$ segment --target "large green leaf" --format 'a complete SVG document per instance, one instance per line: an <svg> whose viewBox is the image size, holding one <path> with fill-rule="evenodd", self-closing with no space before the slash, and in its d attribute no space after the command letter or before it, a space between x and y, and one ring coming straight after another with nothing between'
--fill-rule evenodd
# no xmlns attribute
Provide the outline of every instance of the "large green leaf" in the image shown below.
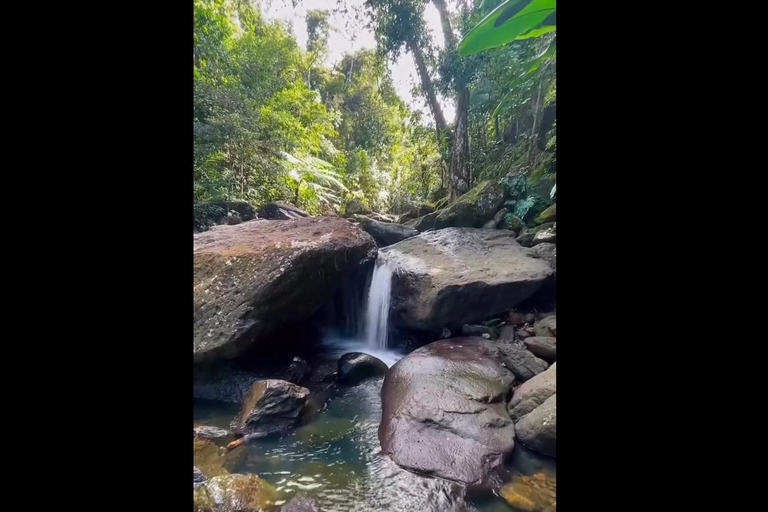
<svg viewBox="0 0 768 512"><path fill-rule="evenodd" d="M556 0L508 0L500 5L468 32L459 45L459 55L464 56L471 55L480 51L500 46L516 39L521 36L525 38L535 37L554 30L555 24Z"/></svg>

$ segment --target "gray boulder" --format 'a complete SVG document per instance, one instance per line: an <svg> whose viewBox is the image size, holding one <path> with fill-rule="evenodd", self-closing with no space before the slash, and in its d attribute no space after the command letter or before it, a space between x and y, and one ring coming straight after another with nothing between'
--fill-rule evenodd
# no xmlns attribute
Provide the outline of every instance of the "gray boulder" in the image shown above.
<svg viewBox="0 0 768 512"><path fill-rule="evenodd" d="M269 220L289 220L310 217L309 213L288 203L278 201L276 202L269 203L261 208L258 213L261 218Z"/></svg>
<svg viewBox="0 0 768 512"><path fill-rule="evenodd" d="M515 240L512 232L469 228L448 228L421 234L380 250L380 258L393 266L392 301L395 322L407 328L438 333L445 327L458 332L462 325L475 323L492 316L504 313L535 293L553 272L546 262L528 256Z"/></svg>
<svg viewBox="0 0 768 512"><path fill-rule="evenodd" d="M344 354L338 361L338 379L340 384L348 386L354 386L368 379L378 377L385 375L388 369L387 365L379 359L373 356L364 353L356 352Z"/></svg>
<svg viewBox="0 0 768 512"><path fill-rule="evenodd" d="M291 500L282 507L280 512L323 512L319 505L318 500L300 494L294 496Z"/></svg>
<svg viewBox="0 0 768 512"><path fill-rule="evenodd" d="M554 269L556 269L556 244L550 243L540 243L531 248L528 253L533 257L539 258L545 261Z"/></svg>
<svg viewBox="0 0 768 512"><path fill-rule="evenodd" d="M471 227L480 228L499 211L504 201L504 190L502 185L497 182L488 180L481 183L465 194L458 198L437 213L434 225L435 229L440 229L448 227Z"/></svg>
<svg viewBox="0 0 768 512"><path fill-rule="evenodd" d="M556 457L556 394L553 394L531 412L523 417L516 425L518 437L524 445L533 450L548 456Z"/></svg>
<svg viewBox="0 0 768 512"><path fill-rule="evenodd" d="M283 380L268 379L255 382L243 401L240 412L232 424L232 430L237 434L244 434L254 437L266 436L271 434L283 432L296 426L300 423L307 408L307 399L310 393L308 389Z"/></svg>
<svg viewBox="0 0 768 512"><path fill-rule="evenodd" d="M484 483L502 467L502 461L513 451L515 428L506 408L505 400L514 384L514 375L502 364L502 356L495 345L480 338L455 338L435 342L414 351L396 363L386 375L382 389L382 420L378 431L382 452L403 468L419 473L432 475L465 484Z"/></svg>
<svg viewBox="0 0 768 512"><path fill-rule="evenodd" d="M521 386L516 389L508 405L508 410L512 419L517 422L523 417L531 412L540 405L548 398L556 393L556 362L548 369L525 382Z"/></svg>
<svg viewBox="0 0 768 512"><path fill-rule="evenodd" d="M520 381L525 381L546 370L548 365L545 361L537 357L525 348L513 343L503 342L498 342L498 349L503 355L504 361L507 366Z"/></svg>

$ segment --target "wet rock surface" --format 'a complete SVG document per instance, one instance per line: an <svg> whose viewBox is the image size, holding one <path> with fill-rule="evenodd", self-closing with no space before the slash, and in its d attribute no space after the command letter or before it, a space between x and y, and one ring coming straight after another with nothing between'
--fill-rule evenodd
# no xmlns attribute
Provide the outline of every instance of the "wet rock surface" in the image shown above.
<svg viewBox="0 0 768 512"><path fill-rule="evenodd" d="M219 439L228 437L230 435L229 431L217 427L207 426L198 426L193 429L194 436L199 438L206 439Z"/></svg>
<svg viewBox="0 0 768 512"><path fill-rule="evenodd" d="M455 338L434 342L411 353L394 365L386 375L382 389L382 420L378 431L383 454L388 455L400 466L414 472L428 474L466 484L486 482L501 466L504 458L514 447L515 428L505 406L515 378L502 363L502 356L495 345L480 338Z"/></svg>
<svg viewBox="0 0 768 512"><path fill-rule="evenodd" d="M257 437L278 433L283 433L298 425L302 420L307 408L309 393L308 389L286 381L274 379L267 379L255 382L243 401L241 410L232 425L232 430L237 434L245 434Z"/></svg>
<svg viewBox="0 0 768 512"><path fill-rule="evenodd" d="M375 357L364 353L356 352L344 354L338 361L338 380L341 385L350 386L356 385L368 379L379 377L385 375L388 369L387 365L382 361Z"/></svg>
<svg viewBox="0 0 768 512"><path fill-rule="evenodd" d="M193 458L195 467L207 478L211 478L217 476L227 475L238 470L247 458L247 454L243 451L238 451L226 452L222 447L218 446L211 440L195 438L193 443Z"/></svg>
<svg viewBox="0 0 768 512"><path fill-rule="evenodd" d="M281 508L281 512L323 512L317 500L300 494L295 496Z"/></svg>
<svg viewBox="0 0 768 512"><path fill-rule="evenodd" d="M531 412L540 405L547 399L556 393L556 362L548 369L525 382L521 386L516 389L508 405L508 410L512 419L516 422Z"/></svg>
<svg viewBox="0 0 768 512"><path fill-rule="evenodd" d="M533 450L548 456L556 457L556 394L553 394L540 405L517 422L516 426L519 439L526 446Z"/></svg>
<svg viewBox="0 0 768 512"><path fill-rule="evenodd" d="M536 292L553 272L552 268L543 260L529 257L515 240L511 232L502 230L486 230L470 228L446 228L417 236L380 250L380 257L393 266L392 303L395 322L403 327L438 333L445 327L458 332L462 325L475 323L494 315L504 313Z"/></svg>
<svg viewBox="0 0 768 512"><path fill-rule="evenodd" d="M556 362L556 337L536 336L534 337L530 337L524 340L524 344L529 351L538 357L550 363Z"/></svg>
<svg viewBox="0 0 768 512"><path fill-rule="evenodd" d="M537 357L525 348L514 343L504 342L500 341L497 346L499 351L503 354L503 358L505 363L519 381L525 381L546 370L548 366L547 362Z"/></svg>
<svg viewBox="0 0 768 512"><path fill-rule="evenodd" d="M208 482L194 489L194 512L270 512L279 510L275 504L276 496L276 491L270 484L253 474L235 474L211 478Z"/></svg>
<svg viewBox="0 0 768 512"><path fill-rule="evenodd" d="M338 283L376 256L376 247L372 237L341 217L316 217L290 221L248 222L234 226L223 226L194 236L194 361L198 363L235 358L287 324L305 321L322 305L331 299Z"/></svg>
<svg viewBox="0 0 768 512"><path fill-rule="evenodd" d="M537 473L531 476L516 476L509 482L500 489L500 495L516 510L527 512L547 512L556 510L556 481L548 477L542 473Z"/></svg>
<svg viewBox="0 0 768 512"><path fill-rule="evenodd" d="M370 234L376 242L378 247L385 247L415 236L420 232L414 228L400 224L381 222L362 215L354 215L352 219L359 222L363 230Z"/></svg>

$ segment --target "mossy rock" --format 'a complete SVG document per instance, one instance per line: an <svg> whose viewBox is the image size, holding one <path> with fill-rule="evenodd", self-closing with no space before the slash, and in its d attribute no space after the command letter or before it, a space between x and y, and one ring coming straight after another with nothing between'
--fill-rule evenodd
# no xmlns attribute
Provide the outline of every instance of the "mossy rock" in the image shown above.
<svg viewBox="0 0 768 512"><path fill-rule="evenodd" d="M546 209L537 216L534 220L534 224L541 224L550 222L554 222L556 219L556 203Z"/></svg>
<svg viewBox="0 0 768 512"><path fill-rule="evenodd" d="M499 183L489 180L481 183L440 211L435 219L434 228L439 229L447 227L481 227L499 211L504 201L504 187Z"/></svg>
<svg viewBox="0 0 768 512"><path fill-rule="evenodd" d="M505 214L502 219L498 226L499 229L506 229L514 231L516 233L520 233L525 228L525 224L516 216L511 212Z"/></svg>
<svg viewBox="0 0 768 512"><path fill-rule="evenodd" d="M212 441L207 439L195 438L194 442L193 455L194 465L199 468L206 477L209 478L228 475L233 471L237 470L247 457L247 450L243 449L235 450L222 454L223 449L218 446Z"/></svg>
<svg viewBox="0 0 768 512"><path fill-rule="evenodd" d="M211 479L205 484L194 489L194 512L271 512L279 509L275 504L277 492L273 486L255 475L251 474L234 474L225 476L219 476Z"/></svg>

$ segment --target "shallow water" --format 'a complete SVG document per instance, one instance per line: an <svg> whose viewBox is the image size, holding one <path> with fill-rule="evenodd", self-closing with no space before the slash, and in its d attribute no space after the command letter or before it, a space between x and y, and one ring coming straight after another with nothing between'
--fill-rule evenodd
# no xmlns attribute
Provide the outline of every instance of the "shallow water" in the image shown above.
<svg viewBox="0 0 768 512"><path fill-rule="evenodd" d="M249 454L235 471L241 473L254 473L273 484L278 490L282 501L287 500L297 492L316 496L325 512L506 512L514 510L500 498L491 496L465 501L461 487L443 480L418 476L401 469L381 454L377 432L381 414L379 391L383 379L376 379L352 388L342 388L309 423L282 437L256 440L244 448ZM196 401L194 409L196 423L227 428L238 411L238 406L224 403ZM536 456L517 447L513 462L517 472L527 474L542 471L555 478L555 465L553 460Z"/></svg>

